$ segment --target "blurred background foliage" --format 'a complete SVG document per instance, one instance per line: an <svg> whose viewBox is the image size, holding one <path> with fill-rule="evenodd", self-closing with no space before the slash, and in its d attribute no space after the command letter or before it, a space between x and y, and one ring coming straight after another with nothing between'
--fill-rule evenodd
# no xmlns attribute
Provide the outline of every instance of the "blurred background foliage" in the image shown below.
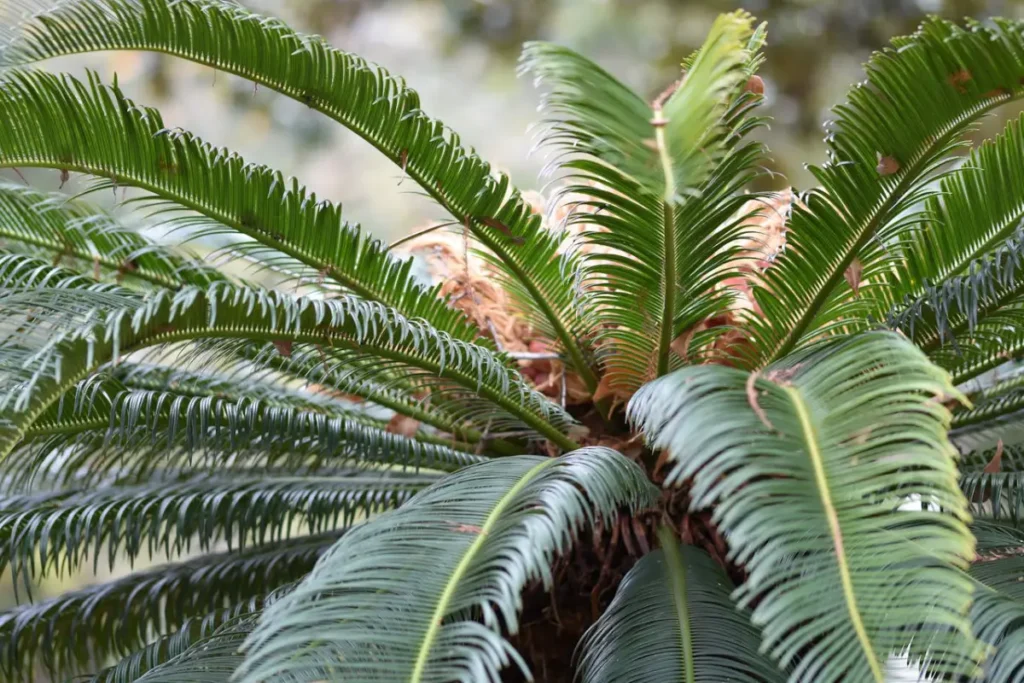
<svg viewBox="0 0 1024 683"><path fill-rule="evenodd" d="M862 63L893 36L911 32L926 13L952 18L1003 16L1024 19L1024 0L742 0L329 0L244 0L249 7L281 17L300 30L322 34L335 46L361 55L401 75L420 92L426 112L445 121L494 165L509 172L522 189L536 189L543 158L530 154L537 96L530 82L515 75L519 47L524 40L543 39L563 43L590 56L645 96L652 97L678 77L680 61L700 44L715 15L741 6L770 24L763 75L766 85L765 110L775 121L764 135L772 154L771 170L778 174L765 178L765 187L807 186L812 180L803 165L823 161L822 125L850 86L862 78ZM89 67L108 80L117 73L119 85L136 101L160 108L169 127L180 127L296 177L324 198L344 202L348 218L389 242L430 220L445 218L437 207L415 194L413 183L402 183L401 174L363 141L303 105L207 68L152 54L115 53L56 61L47 68L80 74ZM56 190L62 183L58 173L26 170L23 175L38 188ZM69 585L57 580L38 588L35 598L55 594ZM10 581L0 583L0 607L14 603ZM1012 111L1004 111L984 124L983 134L991 134ZM74 177L62 190L71 194L88 186L88 182ZM111 207L110 192L92 198ZM15 173L3 172L11 181L20 179Z"/></svg>

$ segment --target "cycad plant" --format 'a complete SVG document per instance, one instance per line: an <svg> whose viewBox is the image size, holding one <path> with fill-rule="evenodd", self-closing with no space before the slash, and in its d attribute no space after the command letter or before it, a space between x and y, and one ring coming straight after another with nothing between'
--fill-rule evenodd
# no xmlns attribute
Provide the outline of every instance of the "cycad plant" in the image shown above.
<svg viewBox="0 0 1024 683"><path fill-rule="evenodd" d="M828 160L812 169L819 187L801 193L757 194L747 190L763 171L760 58L766 31L744 13L723 15L665 92L646 101L585 57L548 43L528 44L521 63L543 92L542 140L558 187L547 214L422 110L415 91L376 66L223 0L69 0L33 8L5 29L0 55L0 166L88 175L93 190L135 188L129 199L165 237L158 240L83 201L10 184L0 186L0 560L23 598L41 578L157 557L171 562L0 613L0 667L6 680L80 676L97 681L569 681L884 681L897 658L940 680L1024 681L1024 493L1017 421L1024 406L1024 375L1013 370L1024 349L1024 123L1012 120L1000 136L969 151L968 136L983 115L1024 95L1024 24L929 21L876 56L827 127ZM369 141L452 217L406 244L385 247L293 180L163 124L158 112L128 100L116 85L31 68L47 58L103 50L149 50L198 62L299 100ZM197 259L180 243L213 234L225 245L214 258ZM433 285L401 253L412 249L435 264Z"/></svg>

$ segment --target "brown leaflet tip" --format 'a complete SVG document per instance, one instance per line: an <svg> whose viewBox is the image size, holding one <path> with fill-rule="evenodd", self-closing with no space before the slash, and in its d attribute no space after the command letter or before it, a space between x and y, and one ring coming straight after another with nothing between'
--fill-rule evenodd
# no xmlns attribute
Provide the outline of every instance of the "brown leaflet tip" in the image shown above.
<svg viewBox="0 0 1024 683"><path fill-rule="evenodd" d="M283 357L288 358L292 356L293 343L289 340L275 340L273 343L279 354Z"/></svg>
<svg viewBox="0 0 1024 683"><path fill-rule="evenodd" d="M757 415L761 422L770 430L775 431L775 428L768 418L767 415L759 403L756 382L761 373L753 372L748 377L746 384L746 392L748 403Z"/></svg>
<svg viewBox="0 0 1024 683"><path fill-rule="evenodd" d="M997 444L995 452L992 458L982 471L986 473L992 474L1001 472L1001 461L1004 449L1004 442L1000 439Z"/></svg>
<svg viewBox="0 0 1024 683"><path fill-rule="evenodd" d="M844 273L844 277L853 290L855 296L859 295L859 291L861 282L861 278L863 271L863 264L855 257Z"/></svg>
<svg viewBox="0 0 1024 683"><path fill-rule="evenodd" d="M885 156L879 155L879 159L875 169L879 175L884 177L897 173L901 167L898 161L893 156Z"/></svg>
<svg viewBox="0 0 1024 683"><path fill-rule="evenodd" d="M748 80L745 86L745 91L758 95L763 95L765 91L765 85L763 79L757 75L752 75Z"/></svg>
<svg viewBox="0 0 1024 683"><path fill-rule="evenodd" d="M478 535L483 533L483 528L479 526L468 524L461 523L453 526L453 531L460 533L469 533Z"/></svg>

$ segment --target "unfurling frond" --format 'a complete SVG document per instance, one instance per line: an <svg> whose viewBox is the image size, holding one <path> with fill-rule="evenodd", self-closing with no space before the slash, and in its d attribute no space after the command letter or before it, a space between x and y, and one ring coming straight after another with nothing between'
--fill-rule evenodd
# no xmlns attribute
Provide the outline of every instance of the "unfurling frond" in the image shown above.
<svg viewBox="0 0 1024 683"><path fill-rule="evenodd" d="M582 639L577 653L581 683L644 683L660 681L763 683L782 682L786 677L759 651L760 634L749 624L749 612L737 610L730 599L731 583L720 567L702 550L677 543L671 531L663 529L659 536L663 548L642 558L623 579L610 606Z"/></svg>
<svg viewBox="0 0 1024 683"><path fill-rule="evenodd" d="M950 415L939 399L957 395L947 376L910 344L892 334L871 332L752 375L728 367L706 366L684 369L644 387L633 399L629 412L656 447L669 449L672 464L666 482L673 484L692 479L692 508L713 507L713 519L730 543L732 560L745 566L750 575L738 592L742 604L753 605L753 621L763 629L766 650L794 673L790 680L820 683L849 680L882 681L888 656L912 646L928 653L928 664L938 673L973 675L977 653L966 616L972 590L962 571L973 554L973 541L967 528L967 502L958 488L954 449L945 437ZM908 509L907 501L923 501L937 509Z"/></svg>
<svg viewBox="0 0 1024 683"><path fill-rule="evenodd" d="M320 560L312 573L291 593L266 611L246 646L248 654L241 681L349 679L403 680L418 683L429 681L498 682L500 671L511 663L525 666L500 632L517 632L520 594L529 581L540 578L550 588L552 558L568 549L580 527L612 518L621 506L636 511L653 503L657 494L640 469L617 452L593 447L557 459L523 456L483 463L451 475L394 512L383 515L350 532ZM380 622L383 613L402 614L401 619Z"/></svg>
<svg viewBox="0 0 1024 683"><path fill-rule="evenodd" d="M742 138L759 123L749 115L756 98L741 89L757 56L746 48L751 40L751 19L745 12L721 16L681 81L650 106L603 69L569 49L544 43L527 44L520 63L545 89L543 104L548 129L543 141L558 154L557 166L570 182L565 191L581 196L568 222L584 225L578 240L594 247L581 277L593 288L591 314L602 323L605 365L614 385L629 393L643 382L682 364L683 359L669 351L677 337L724 310L729 298L717 284L724 278L742 222L734 215L746 199L738 192L754 177L762 148Z"/></svg>

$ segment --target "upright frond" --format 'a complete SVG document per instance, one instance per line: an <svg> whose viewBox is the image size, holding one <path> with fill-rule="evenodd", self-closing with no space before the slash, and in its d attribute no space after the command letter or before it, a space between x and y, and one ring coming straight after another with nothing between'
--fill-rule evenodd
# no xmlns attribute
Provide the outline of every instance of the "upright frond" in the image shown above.
<svg viewBox="0 0 1024 683"><path fill-rule="evenodd" d="M745 201L738 191L755 175L761 147L742 139L758 122L748 115L757 98L742 91L762 36L751 42L751 18L743 12L720 17L680 83L650 105L594 63L568 49L544 43L529 43L520 63L546 90L543 101L547 129L543 141L558 154L555 164L570 181L565 191L580 196L568 222L584 225L579 241L596 247L586 260L584 278L592 288L593 313L601 322L608 347L602 353L614 384L629 392L645 381L682 364L682 358L671 352L672 342L687 330L722 311L729 300L715 285L723 278L742 222L733 215Z"/></svg>
<svg viewBox="0 0 1024 683"><path fill-rule="evenodd" d="M912 36L894 40L892 48L875 54L867 65L867 81L852 90L846 103L836 108L827 139L830 154L826 165L811 168L821 187L801 197L788 223L786 254L764 273L762 285L754 292L764 316L750 318L757 366L764 366L826 334L849 319L863 318L870 309L869 297L856 296L845 276L851 266L857 267L865 287L885 279L878 275L889 268L887 245L918 223L919 203L933 193L928 184L962 142L964 134L980 116L1024 93L1019 80L1024 68L1024 38L1017 23L1003 23L989 28L973 22L964 29L940 19L930 19Z"/></svg>

